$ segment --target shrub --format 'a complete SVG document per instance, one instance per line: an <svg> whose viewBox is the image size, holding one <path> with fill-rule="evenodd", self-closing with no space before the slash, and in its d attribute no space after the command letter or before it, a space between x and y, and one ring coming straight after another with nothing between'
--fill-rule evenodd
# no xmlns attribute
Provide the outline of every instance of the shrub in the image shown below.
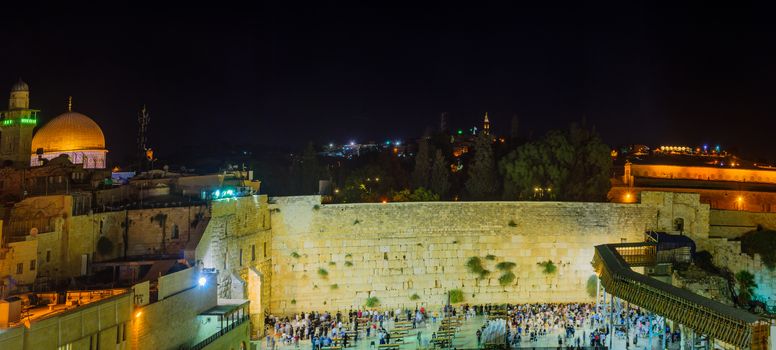
<svg viewBox="0 0 776 350"><path fill-rule="evenodd" d="M352 258L352 254L348 253L345 255L346 260L348 258Z"/></svg>
<svg viewBox="0 0 776 350"><path fill-rule="evenodd" d="M321 276L323 278L327 278L328 274L328 272L327 270L323 268L319 268L317 272L319 276Z"/></svg>
<svg viewBox="0 0 776 350"><path fill-rule="evenodd" d="M511 227L517 227L517 223L513 220L511 220L508 222L508 226Z"/></svg>
<svg viewBox="0 0 776 350"><path fill-rule="evenodd" d="M355 221L354 219L353 225L356 225L362 222L358 219L356 219Z"/></svg>
<svg viewBox="0 0 776 350"><path fill-rule="evenodd" d="M504 261L497 264L496 267L499 270L504 272L509 271L510 271L517 265L513 262Z"/></svg>
<svg viewBox="0 0 776 350"><path fill-rule="evenodd" d="M338 284L332 284L331 286L330 284L330 289L335 290L339 288Z"/></svg>
<svg viewBox="0 0 776 350"><path fill-rule="evenodd" d="M336 266L336 262L332 261L330 261L329 264L331 266Z"/></svg>
<svg viewBox="0 0 776 350"><path fill-rule="evenodd" d="M448 291L448 296L450 304L454 304L459 303L464 301L464 298L463 293L461 289L453 289Z"/></svg>
<svg viewBox="0 0 776 350"><path fill-rule="evenodd" d="M482 260L478 257L471 257L466 261L466 266L469 271L470 272L475 274L482 278L488 275L491 272L487 270L482 266Z"/></svg>
<svg viewBox="0 0 776 350"><path fill-rule="evenodd" d="M492 261L496 259L496 256L491 254L487 254L489 255L486 255L485 259L488 260Z"/></svg>
<svg viewBox="0 0 776 350"><path fill-rule="evenodd" d="M588 294L591 298L595 298L597 296L597 292L598 278L596 275L592 275L588 278L586 286L586 290Z"/></svg>
<svg viewBox="0 0 776 350"><path fill-rule="evenodd" d="M499 278L499 283L502 287L506 287L514 282L516 278L515 274L510 271L503 273Z"/></svg>
<svg viewBox="0 0 776 350"><path fill-rule="evenodd" d="M296 259L300 258L300 255L296 252L292 252L290 256L293 258L297 258Z"/></svg>
<svg viewBox="0 0 776 350"><path fill-rule="evenodd" d="M350 267L354 265L353 264L351 261L345 261L344 264L346 267Z"/></svg>
<svg viewBox="0 0 776 350"><path fill-rule="evenodd" d="M291 302L292 305L295 305L296 304L296 300L294 299L292 299Z"/></svg>
<svg viewBox="0 0 776 350"><path fill-rule="evenodd" d="M379 299L376 297L368 297L365 302L365 306L369 308L373 308L378 306L380 303Z"/></svg>
<svg viewBox="0 0 776 350"><path fill-rule="evenodd" d="M420 299L420 296L416 293L414 294L412 294L409 299L413 301L416 301Z"/></svg>
<svg viewBox="0 0 776 350"><path fill-rule="evenodd" d="M538 263L538 265L542 266L544 275L545 274L552 274L556 272L557 271L557 267L553 262L552 260L542 262Z"/></svg>
<svg viewBox="0 0 776 350"><path fill-rule="evenodd" d="M317 204L313 206L314 211L315 210L319 210L321 207L321 206Z"/></svg>

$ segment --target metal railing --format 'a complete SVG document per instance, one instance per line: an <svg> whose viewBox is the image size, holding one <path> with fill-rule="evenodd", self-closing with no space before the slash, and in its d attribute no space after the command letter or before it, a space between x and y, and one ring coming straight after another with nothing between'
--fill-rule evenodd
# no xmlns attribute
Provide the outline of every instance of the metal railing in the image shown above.
<svg viewBox="0 0 776 350"><path fill-rule="evenodd" d="M215 341L220 337L226 334L234 329L246 321L250 319L248 315L243 316L238 318L233 322L229 324L214 334L194 345L188 348L188 350L201 350Z"/></svg>

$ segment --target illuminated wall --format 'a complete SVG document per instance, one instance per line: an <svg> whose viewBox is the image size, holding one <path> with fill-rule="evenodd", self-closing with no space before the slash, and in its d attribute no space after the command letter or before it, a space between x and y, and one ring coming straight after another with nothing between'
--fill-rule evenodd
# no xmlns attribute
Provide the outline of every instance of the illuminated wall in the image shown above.
<svg viewBox="0 0 776 350"><path fill-rule="evenodd" d="M83 164L83 167L87 169L102 169L106 168L106 158L107 150L85 150L83 151L57 152L48 152L41 155L42 158L50 160L63 154L67 155L73 164ZM31 154L30 166L38 166L43 165L42 162L37 154Z"/></svg>
<svg viewBox="0 0 776 350"><path fill-rule="evenodd" d="M700 167L665 165L654 165L632 164L630 172L632 177L648 177L653 178L676 179L747 182L776 184L776 171L717 167Z"/></svg>

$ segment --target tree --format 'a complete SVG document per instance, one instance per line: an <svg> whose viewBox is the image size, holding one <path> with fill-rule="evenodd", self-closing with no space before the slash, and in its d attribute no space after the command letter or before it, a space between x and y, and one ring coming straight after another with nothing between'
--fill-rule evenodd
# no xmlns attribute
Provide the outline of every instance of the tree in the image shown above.
<svg viewBox="0 0 776 350"><path fill-rule="evenodd" d="M420 139L418 152L415 157L415 167L412 176L412 187L416 188L422 187L429 188L429 181L431 170L431 146L429 137L425 135Z"/></svg>
<svg viewBox="0 0 776 350"><path fill-rule="evenodd" d="M480 134L475 138L474 153L474 157L469 167L468 175L469 177L465 184L466 189L471 199L478 200L483 200L492 199L497 189L498 184L497 179L496 168L490 136L484 134Z"/></svg>
<svg viewBox="0 0 776 350"><path fill-rule="evenodd" d="M735 278L738 284L739 289L738 296L739 303L744 306L748 305L754 295L754 291L758 286L756 282L753 274L745 270L742 270L735 274Z"/></svg>
<svg viewBox="0 0 776 350"><path fill-rule="evenodd" d="M302 155L301 163L302 183L301 188L302 194L309 194L318 193L318 185L320 170L316 152L313 143L309 142Z"/></svg>
<svg viewBox="0 0 776 350"><path fill-rule="evenodd" d="M602 142L595 131L572 124L567 131L550 131L540 140L524 144L503 158L499 164L499 169L504 178L504 199L556 199L568 201L605 201L610 185L611 160L608 146Z"/></svg>
<svg viewBox="0 0 776 350"><path fill-rule="evenodd" d="M450 169L444 156L441 150L437 149L436 152L431 172L431 189L442 198L445 198L450 188L450 181L449 176Z"/></svg>

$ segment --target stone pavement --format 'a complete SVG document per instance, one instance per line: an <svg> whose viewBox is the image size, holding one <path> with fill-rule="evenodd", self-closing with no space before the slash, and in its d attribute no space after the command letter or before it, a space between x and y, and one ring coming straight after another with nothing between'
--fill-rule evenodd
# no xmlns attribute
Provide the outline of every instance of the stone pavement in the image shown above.
<svg viewBox="0 0 776 350"><path fill-rule="evenodd" d="M485 316L476 316L465 321L456 334L453 343L453 349L478 349L475 331L485 323ZM433 332L437 331L440 325L439 321L435 323L428 322L427 324L419 326L416 331L410 333L405 339L400 349L406 350L420 349L424 346L418 346L417 340L417 331L420 331L424 343L431 338ZM558 349L558 336L563 334L563 330L556 330L550 334L541 337L535 342L529 342L525 336L518 349ZM660 349L660 339L654 335L651 348L646 346L649 342L647 338L639 338L638 347L632 345L633 331L630 336L631 344L626 347L624 338L615 338L613 349L650 349ZM369 350L378 348L379 341L376 335L372 334L367 340L360 337L355 346L349 346L347 350ZM276 343L275 350L293 350L297 349L312 350L310 340L300 341L299 346ZM266 340L251 342L257 345L256 349L270 350L266 345ZM577 329L577 336L581 337L583 331L587 336L592 328L584 326L584 329ZM669 341L667 348L672 350L679 349L679 342L670 345ZM393 327L393 322L385 322L385 328L390 331ZM374 348L370 345L374 341Z"/></svg>

